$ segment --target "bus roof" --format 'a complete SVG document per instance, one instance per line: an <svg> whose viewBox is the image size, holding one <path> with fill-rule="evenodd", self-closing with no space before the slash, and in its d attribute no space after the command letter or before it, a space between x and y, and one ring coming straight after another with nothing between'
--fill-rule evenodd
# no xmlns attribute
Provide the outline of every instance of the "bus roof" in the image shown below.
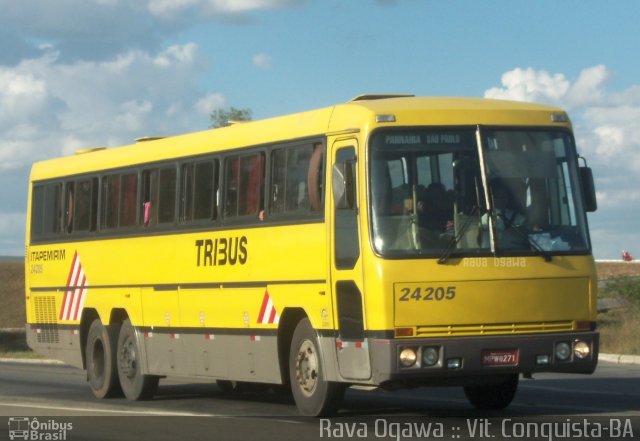
<svg viewBox="0 0 640 441"><path fill-rule="evenodd" d="M415 97L408 95L362 95L346 103L330 107L215 129L169 137L143 137L134 144L106 149L102 147L83 149L74 155L37 162L32 167L31 180L35 181L52 178L164 160L198 155L245 146L254 146L303 138L319 137L333 132L371 130L379 126L415 126L428 124L438 126L491 125L507 125L570 126L564 110L555 107L520 102L474 98L430 97ZM378 123L375 118L380 115L393 115L393 122ZM553 123L551 115L564 115Z"/></svg>

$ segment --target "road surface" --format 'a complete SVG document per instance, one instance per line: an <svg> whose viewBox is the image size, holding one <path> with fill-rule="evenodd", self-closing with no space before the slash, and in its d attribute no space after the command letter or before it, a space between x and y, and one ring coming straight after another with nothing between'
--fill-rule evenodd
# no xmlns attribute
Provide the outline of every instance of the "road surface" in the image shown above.
<svg viewBox="0 0 640 441"><path fill-rule="evenodd" d="M0 425L0 439L8 438L11 428L20 428L19 417L27 418L35 436L49 440L56 432L59 440L188 440L192 439L257 440L286 440L367 438L389 440L424 439L505 439L532 438L530 430L537 430L538 439L549 439L545 430L569 430L574 438L611 439L640 439L640 366L602 363L592 376L539 374L532 380L521 380L518 392L511 406L505 411L484 414L474 410L467 402L461 388L425 388L392 392L349 390L339 416L330 420L300 418L290 397L272 390L247 390L235 393L223 393L212 383L192 383L176 378L168 378L161 381L158 393L152 401L130 402L122 398L98 400L91 394L83 371L64 366L15 363L0 363L0 423L7 420L6 430Z"/></svg>

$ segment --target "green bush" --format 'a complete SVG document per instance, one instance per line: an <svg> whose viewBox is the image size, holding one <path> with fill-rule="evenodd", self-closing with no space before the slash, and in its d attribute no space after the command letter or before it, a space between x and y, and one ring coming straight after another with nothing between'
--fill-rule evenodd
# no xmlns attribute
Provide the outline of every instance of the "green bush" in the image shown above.
<svg viewBox="0 0 640 441"><path fill-rule="evenodd" d="M614 295L618 295L627 299L635 303L640 303L640 278L622 276L609 279L602 293L607 296Z"/></svg>

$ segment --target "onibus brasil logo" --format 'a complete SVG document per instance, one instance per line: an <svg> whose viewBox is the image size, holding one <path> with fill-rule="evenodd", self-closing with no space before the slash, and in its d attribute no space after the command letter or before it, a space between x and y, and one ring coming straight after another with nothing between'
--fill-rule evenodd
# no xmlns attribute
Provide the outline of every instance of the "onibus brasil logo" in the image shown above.
<svg viewBox="0 0 640 441"><path fill-rule="evenodd" d="M8 421L9 438L12 440L20 439L32 441L39 440L46 441L63 441L67 440L67 433L73 429L73 424L69 422L60 422L50 419L43 421L39 421L38 418L20 417L10 417Z"/></svg>

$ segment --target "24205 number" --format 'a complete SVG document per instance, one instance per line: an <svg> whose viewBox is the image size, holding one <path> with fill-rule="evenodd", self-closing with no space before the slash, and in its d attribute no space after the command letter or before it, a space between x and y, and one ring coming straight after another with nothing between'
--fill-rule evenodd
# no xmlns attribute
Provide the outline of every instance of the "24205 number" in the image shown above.
<svg viewBox="0 0 640 441"><path fill-rule="evenodd" d="M402 288L401 291L402 294L398 301L434 301L453 300L456 295L456 286L448 286L444 287L440 286L438 287L418 287L414 289L408 288Z"/></svg>

